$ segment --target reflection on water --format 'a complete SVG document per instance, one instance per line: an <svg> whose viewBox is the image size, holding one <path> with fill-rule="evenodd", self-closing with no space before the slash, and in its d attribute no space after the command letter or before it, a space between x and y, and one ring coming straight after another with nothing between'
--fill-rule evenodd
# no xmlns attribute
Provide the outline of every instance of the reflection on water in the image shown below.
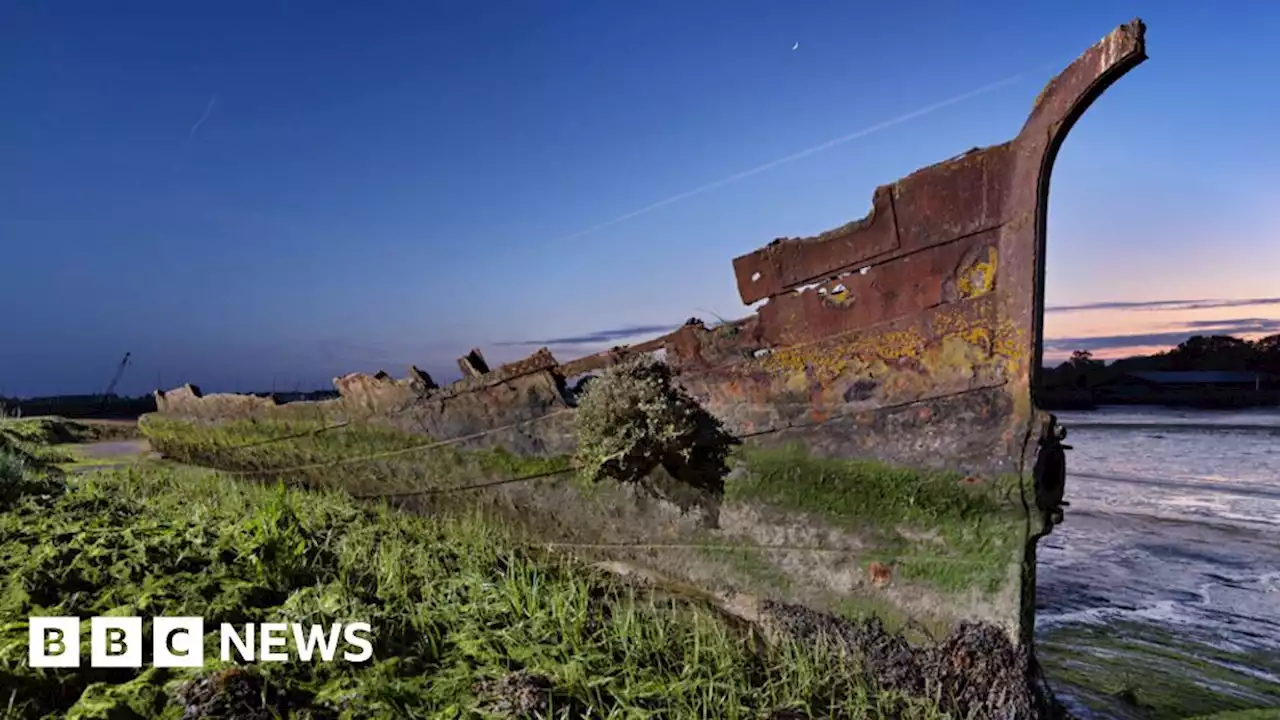
<svg viewBox="0 0 1280 720"><path fill-rule="evenodd" d="M1041 657L1059 693L1080 717L1180 717L1239 708L1280 706L1280 411L1208 412L1153 409L1058 414L1070 433L1067 521L1040 544L1037 630Z"/></svg>

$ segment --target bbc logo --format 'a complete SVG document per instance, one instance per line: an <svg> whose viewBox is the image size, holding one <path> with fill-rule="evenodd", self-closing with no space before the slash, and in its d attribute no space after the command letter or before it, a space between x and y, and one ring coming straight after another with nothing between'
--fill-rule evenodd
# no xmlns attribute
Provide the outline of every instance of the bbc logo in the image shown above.
<svg viewBox="0 0 1280 720"><path fill-rule="evenodd" d="M350 648L341 655L346 662L364 662L372 659L371 624L364 622L302 625L298 623L246 623L239 629L228 623L219 624L219 643L221 662L232 662L237 654L243 662L287 662L296 657L305 662L317 657L321 662L334 662L340 647ZM90 667L139 667L143 665L143 617L101 617L90 618ZM81 664L80 617L30 617L29 622L29 666L33 668L76 668ZM201 667L204 663L204 620L199 617L162 617L152 618L152 665L159 667ZM292 648L289 642L290 629L293 637Z"/></svg>
<svg viewBox="0 0 1280 720"><path fill-rule="evenodd" d="M140 668L143 663L142 649L143 617L91 617L90 622L90 666ZM29 666L33 668L74 668L80 666L81 645L80 641L81 619L77 617L30 617L29 622ZM153 664L158 667L201 667L204 663L204 623L201 617L155 617L153 621Z"/></svg>

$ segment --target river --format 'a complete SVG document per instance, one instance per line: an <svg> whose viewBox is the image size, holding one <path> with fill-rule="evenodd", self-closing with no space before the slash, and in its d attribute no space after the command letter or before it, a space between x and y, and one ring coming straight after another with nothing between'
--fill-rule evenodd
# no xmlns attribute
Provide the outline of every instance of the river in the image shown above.
<svg viewBox="0 0 1280 720"><path fill-rule="evenodd" d="M1058 696L1080 718L1179 718L1243 708L1280 708L1280 410L1202 411L1131 407L1056 413L1069 432L1066 520L1039 547L1037 630L1039 655Z"/></svg>

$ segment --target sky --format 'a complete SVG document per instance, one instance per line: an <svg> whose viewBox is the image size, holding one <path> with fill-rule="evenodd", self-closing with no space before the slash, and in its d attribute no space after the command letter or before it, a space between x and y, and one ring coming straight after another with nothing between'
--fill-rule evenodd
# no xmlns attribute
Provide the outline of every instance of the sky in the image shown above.
<svg viewBox="0 0 1280 720"><path fill-rule="evenodd" d="M0 347L0 396L102 392L125 351L133 354L117 393L134 395L191 381L206 390L324 389L336 374L420 366L445 381L456 375L455 358L478 346L493 363L517 359L546 344L563 360L654 335L688 318L744 317L730 261L781 236L811 235L865 215L876 186L972 148L1014 137L1044 82L1114 27L1138 16L1148 24L1148 61L1120 80L1077 124L1059 156L1051 185L1047 277L1046 357L1088 348L1100 358L1163 349L1193 333L1224 332L1250 337L1280 331L1280 183L1273 69L1280 66L1280 4L1259 0L1232 5L1170 0L1050 3L512 0L489 2L124 2L0 0L0 302L6 310Z"/></svg>

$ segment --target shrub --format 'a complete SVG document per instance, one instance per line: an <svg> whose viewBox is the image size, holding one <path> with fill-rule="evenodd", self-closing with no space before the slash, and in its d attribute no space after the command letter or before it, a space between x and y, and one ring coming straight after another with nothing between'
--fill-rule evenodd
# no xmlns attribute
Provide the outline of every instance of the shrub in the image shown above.
<svg viewBox="0 0 1280 720"><path fill-rule="evenodd" d="M0 446L0 507L4 507L16 499L22 492L26 483L26 468L23 459L7 451L6 447Z"/></svg>
<svg viewBox="0 0 1280 720"><path fill-rule="evenodd" d="M595 482L608 478L623 482L644 483L649 474L661 466L677 479L718 495L722 493L727 456L738 440L723 430L723 425L674 382L670 368L664 363L648 356L640 356L608 368L585 388L575 419L578 446L577 463L586 477Z"/></svg>
<svg viewBox="0 0 1280 720"><path fill-rule="evenodd" d="M20 451L9 447L0 440L0 510L8 508L25 496L47 494L53 490L56 484L52 478L46 477L40 467Z"/></svg>

